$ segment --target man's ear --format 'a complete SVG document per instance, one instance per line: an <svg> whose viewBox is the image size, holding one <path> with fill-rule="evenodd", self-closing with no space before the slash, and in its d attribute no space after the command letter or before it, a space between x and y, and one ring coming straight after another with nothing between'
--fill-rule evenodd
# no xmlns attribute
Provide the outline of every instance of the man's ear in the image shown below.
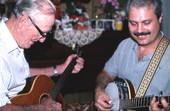
<svg viewBox="0 0 170 111"><path fill-rule="evenodd" d="M163 16L163 12L161 12L161 16L159 18L159 23L161 23Z"/></svg>
<svg viewBox="0 0 170 111"><path fill-rule="evenodd" d="M23 28L28 27L29 20L27 15L23 15L19 17L18 20L18 28L21 29L25 29Z"/></svg>

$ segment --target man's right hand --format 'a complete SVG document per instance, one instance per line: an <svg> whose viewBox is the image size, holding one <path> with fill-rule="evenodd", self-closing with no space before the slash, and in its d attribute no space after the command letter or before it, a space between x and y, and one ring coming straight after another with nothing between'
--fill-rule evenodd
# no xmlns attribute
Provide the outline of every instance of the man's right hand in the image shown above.
<svg viewBox="0 0 170 111"><path fill-rule="evenodd" d="M106 93L105 93L101 91L96 91L95 98L95 105L98 110L105 111L110 111L113 104L113 102L111 102L111 100Z"/></svg>
<svg viewBox="0 0 170 111"><path fill-rule="evenodd" d="M51 98L44 98L41 100L41 104L46 106L47 111L62 111L62 107L60 103L58 102L53 101Z"/></svg>
<svg viewBox="0 0 170 111"><path fill-rule="evenodd" d="M26 105L22 105L8 104L4 106L0 107L0 111L36 111L40 110L47 111L62 111L61 104L57 102L56 102L49 98L45 98L45 99L43 98L41 102L41 104Z"/></svg>

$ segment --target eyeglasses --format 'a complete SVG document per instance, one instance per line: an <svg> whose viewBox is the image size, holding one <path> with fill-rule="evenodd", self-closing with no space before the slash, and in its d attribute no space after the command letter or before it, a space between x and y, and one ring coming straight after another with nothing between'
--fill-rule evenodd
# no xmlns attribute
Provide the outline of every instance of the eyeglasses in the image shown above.
<svg viewBox="0 0 170 111"><path fill-rule="evenodd" d="M40 29L33 21L30 17L28 17L32 23L41 35L43 37L47 37L47 34L48 36L50 32L45 33L42 31Z"/></svg>

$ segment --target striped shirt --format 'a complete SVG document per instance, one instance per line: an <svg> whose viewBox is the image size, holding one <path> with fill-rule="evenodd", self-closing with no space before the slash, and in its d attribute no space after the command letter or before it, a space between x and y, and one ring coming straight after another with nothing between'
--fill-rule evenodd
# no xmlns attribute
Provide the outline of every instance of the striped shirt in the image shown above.
<svg viewBox="0 0 170 111"><path fill-rule="evenodd" d="M24 55L24 50L20 48L19 47L9 31L4 21L8 19L4 18L0 21L0 99L0 107L6 105L7 103L11 103L10 100L11 97L15 96L22 90L25 85L26 81L26 78L30 76L29 67Z"/></svg>

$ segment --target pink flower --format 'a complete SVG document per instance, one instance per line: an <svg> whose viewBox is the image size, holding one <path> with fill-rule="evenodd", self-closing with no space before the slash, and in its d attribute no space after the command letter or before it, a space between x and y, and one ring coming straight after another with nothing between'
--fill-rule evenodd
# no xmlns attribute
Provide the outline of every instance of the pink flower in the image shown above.
<svg viewBox="0 0 170 111"><path fill-rule="evenodd" d="M114 14L116 10L117 11L121 11L124 7L125 4L127 0L120 0L122 1L116 0L100 0L100 2L103 7L105 13L107 13ZM115 16L115 18L119 18L122 16L118 16L119 14ZM122 18L124 18L123 15Z"/></svg>
<svg viewBox="0 0 170 111"><path fill-rule="evenodd" d="M101 0L101 4L104 5L107 3L107 0Z"/></svg>
<svg viewBox="0 0 170 111"><path fill-rule="evenodd" d="M107 1L111 3L112 1L113 0L109 0Z"/></svg>
<svg viewBox="0 0 170 111"><path fill-rule="evenodd" d="M113 6L115 6L115 9L119 9L119 4L117 0L113 0L112 3Z"/></svg>

